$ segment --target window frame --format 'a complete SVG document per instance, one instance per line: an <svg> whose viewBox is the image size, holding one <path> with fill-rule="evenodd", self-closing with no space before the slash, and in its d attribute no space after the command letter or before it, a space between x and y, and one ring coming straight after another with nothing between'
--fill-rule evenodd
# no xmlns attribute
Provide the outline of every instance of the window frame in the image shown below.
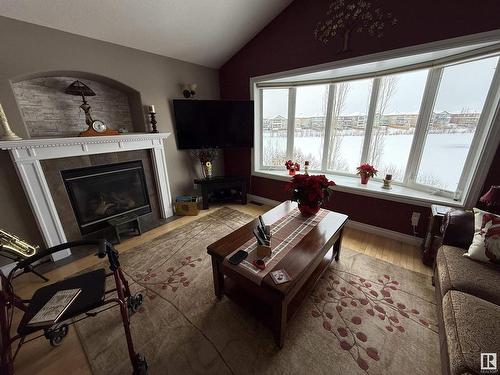
<svg viewBox="0 0 500 375"><path fill-rule="evenodd" d="M500 55L500 50L497 45L495 48L488 48L482 53L469 53L461 58L453 55L446 59L440 59L439 64L433 64L408 68L399 68L393 72L374 72L370 75L338 77L329 81L314 82L310 81L296 82L292 84L266 85L263 81L269 80L270 76L251 78L251 94L253 98L259 98L259 105L262 105L262 90L273 88L289 88L289 102L288 135L293 138L295 119L295 86L329 83L329 90L321 166L321 170L311 170L312 173L324 173L334 177L339 176L355 177L355 173L347 173L328 169L328 162L327 158L330 140L333 93L337 82L346 82L362 79L373 79L372 87L360 162L366 162L371 139L381 77L393 74L409 72L416 70L428 69L428 73L418 117L403 180L400 182L394 181L393 184L417 191L428 193L439 200L441 196L444 201L454 200L456 206L466 206L471 200L471 195L477 195L478 188L472 189L477 183L478 178L485 179L485 173L478 173L489 157L483 156L493 149L494 154L500 133L493 125L496 115L500 94L500 58L497 64L469 150L466 158L457 189L459 196L453 192L422 184L417 183L417 175L423 153L428 130L444 67ZM252 159L252 173L256 175L267 170L279 171L284 170L282 166L268 167L262 167L262 163L255 165L257 160L254 155ZM254 148L254 153L262 155L262 143ZM287 73L279 73L271 76L286 78ZM287 144L291 143L293 148L293 140L287 139ZM488 142L488 136L497 135ZM374 179L381 182L382 176ZM258 133L262 136L260 129L255 129ZM262 115L258 119L262 125ZM287 153L287 157L291 159L291 154Z"/></svg>

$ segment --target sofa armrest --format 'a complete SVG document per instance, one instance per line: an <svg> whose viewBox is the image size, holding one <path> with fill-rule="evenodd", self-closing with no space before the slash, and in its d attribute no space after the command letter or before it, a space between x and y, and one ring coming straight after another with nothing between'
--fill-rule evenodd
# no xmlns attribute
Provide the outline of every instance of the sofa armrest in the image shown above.
<svg viewBox="0 0 500 375"><path fill-rule="evenodd" d="M473 212L456 209L453 209L445 214L442 226L443 240L442 244L457 247L464 249L468 249L472 242L474 234L474 214Z"/></svg>

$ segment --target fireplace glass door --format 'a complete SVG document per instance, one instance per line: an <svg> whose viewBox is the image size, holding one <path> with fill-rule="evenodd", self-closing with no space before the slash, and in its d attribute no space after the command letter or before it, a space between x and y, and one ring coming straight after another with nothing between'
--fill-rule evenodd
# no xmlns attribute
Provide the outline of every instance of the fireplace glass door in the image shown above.
<svg viewBox="0 0 500 375"><path fill-rule="evenodd" d="M148 192L143 169L142 161L129 162L62 171L62 176L82 234L87 234L103 228L107 226L107 220L129 214L142 215L151 212Z"/></svg>

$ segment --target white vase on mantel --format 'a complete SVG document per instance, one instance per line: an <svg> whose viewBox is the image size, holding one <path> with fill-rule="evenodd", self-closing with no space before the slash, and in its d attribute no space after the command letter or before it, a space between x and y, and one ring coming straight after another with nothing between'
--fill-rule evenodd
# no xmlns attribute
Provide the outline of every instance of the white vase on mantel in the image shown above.
<svg viewBox="0 0 500 375"><path fill-rule="evenodd" d="M4 135L0 136L0 140L7 141L21 140L21 138L14 133L10 128L9 124L8 124L6 116L3 109L2 105L0 103L0 124L2 128L3 134Z"/></svg>

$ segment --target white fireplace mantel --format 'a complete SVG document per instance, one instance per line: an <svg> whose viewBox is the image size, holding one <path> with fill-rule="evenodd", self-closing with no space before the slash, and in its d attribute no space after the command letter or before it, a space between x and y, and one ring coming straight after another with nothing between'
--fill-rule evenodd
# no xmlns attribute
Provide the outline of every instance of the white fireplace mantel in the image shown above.
<svg viewBox="0 0 500 375"><path fill-rule="evenodd" d="M171 133L132 133L113 136L30 139L15 141L0 141L0 149L9 151L13 162L20 179L46 246L50 247L66 242L66 237L41 166L40 160L78 156L108 153L146 149L150 149L152 159L158 194L161 215L164 219L173 215L170 190L167 171L164 141ZM64 250L52 255L54 261L61 259L70 255L70 250Z"/></svg>

